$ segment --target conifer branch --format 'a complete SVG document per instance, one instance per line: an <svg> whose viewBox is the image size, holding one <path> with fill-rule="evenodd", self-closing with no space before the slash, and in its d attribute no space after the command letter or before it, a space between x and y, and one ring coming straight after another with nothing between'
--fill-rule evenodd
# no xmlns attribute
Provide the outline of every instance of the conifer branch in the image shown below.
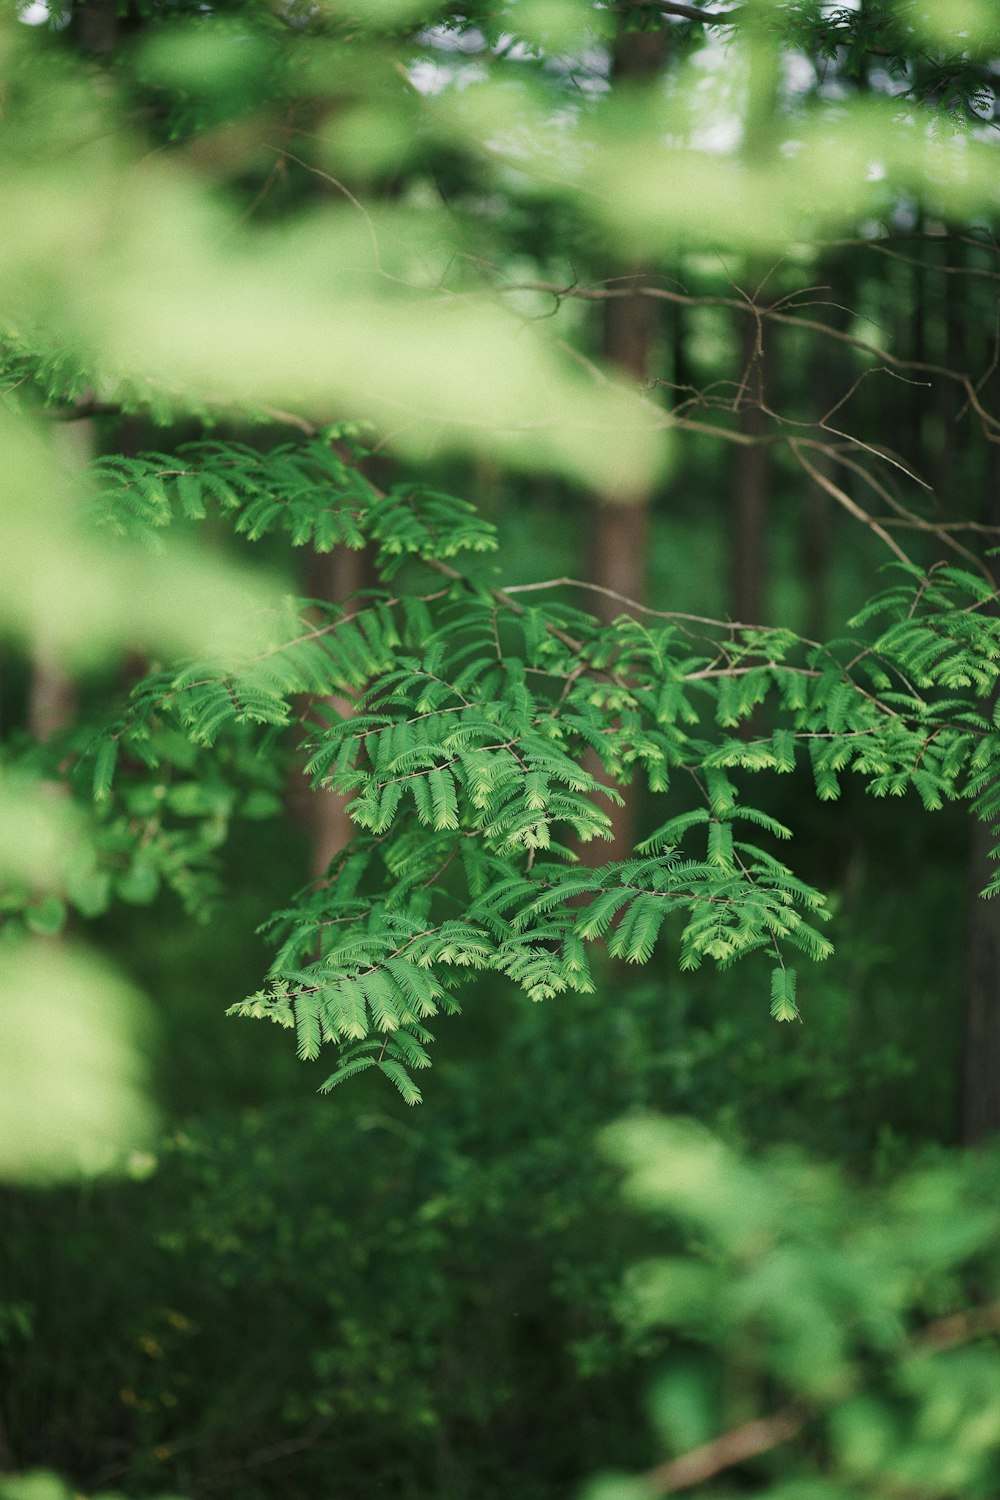
<svg viewBox="0 0 1000 1500"><path fill-rule="evenodd" d="M789 831L747 798L744 784L757 770L790 770L806 754L820 798L836 798L842 771L861 773L876 796L915 789L928 807L967 796L981 815L1000 821L1000 751L979 702L1000 678L1000 627L992 584L958 568L916 569L877 519L843 493L851 512L892 545L902 578L858 615L851 647L833 649L789 631L646 606L609 588L566 576L505 587L484 583L462 558L494 547L493 531L460 499L410 485L382 491L358 470L360 455L323 439L261 452L237 444L195 443L178 454L98 461L98 520L142 535L182 513L196 520L214 505L251 539L276 531L320 547L372 545L382 584L316 621L309 600L293 604L274 642L240 660L197 662L146 678L98 754L93 783L105 800L112 796L113 750L140 755L166 722L207 751L219 738L293 722L296 696L351 698L351 717L318 713L307 728L308 775L347 798L357 834L325 884L311 887L271 924L279 947L268 988L235 1009L294 1028L301 1057L332 1043L338 1060L325 1088L375 1066L415 1105L411 1070L429 1065L427 1019L457 1008L451 992L466 974L500 972L536 999L593 988L586 950L597 942L626 962L646 963L669 916L679 916L681 968L763 954L772 962L771 1009L777 1021L798 1016L791 952L821 961L831 949L815 925L826 917L824 898L754 838L785 839ZM590 869L572 862L565 840L607 837L606 801L638 773L659 797L683 774L694 779L701 806L673 801L666 821L630 857ZM779 436L814 481L818 451L836 457L901 519L888 484L807 430ZM533 598L562 589L614 600L623 611L611 627L575 604ZM768 703L774 732L745 739L740 729ZM387 587L407 557L417 572ZM587 751L598 757L604 784L586 766ZM173 834L164 827L153 836L166 849ZM861 444L875 460L894 458Z"/></svg>

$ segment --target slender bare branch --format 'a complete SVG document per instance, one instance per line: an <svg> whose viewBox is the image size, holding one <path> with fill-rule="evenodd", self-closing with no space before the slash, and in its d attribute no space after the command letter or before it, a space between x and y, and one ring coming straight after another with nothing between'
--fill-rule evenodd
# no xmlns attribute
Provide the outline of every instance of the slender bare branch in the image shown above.
<svg viewBox="0 0 1000 1500"><path fill-rule="evenodd" d="M800 1404L790 1403L769 1416L753 1420L722 1434L718 1438L647 1471L642 1477L643 1485L655 1494L670 1494L704 1482L737 1465L767 1452L796 1437L815 1413ZM932 1354L1000 1330L1000 1302L937 1318L914 1336L907 1350L915 1356Z"/></svg>
<svg viewBox="0 0 1000 1500"><path fill-rule="evenodd" d="M798 439L790 439L788 445L791 452L810 477L850 514L877 535L895 556L905 564L912 565L912 561L898 544L879 522L854 501L843 489L809 462L803 453Z"/></svg>
<svg viewBox="0 0 1000 1500"><path fill-rule="evenodd" d="M744 7L736 7L726 11L717 12L704 10L694 5L685 3L681 0L624 0L624 3L610 6L612 10L626 12L635 8L654 9L665 15L701 22L712 25L736 25L739 20Z"/></svg>
<svg viewBox="0 0 1000 1500"><path fill-rule="evenodd" d="M656 1493L668 1494L699 1484L725 1470L777 1447L798 1435L808 1418L793 1407L787 1407L769 1417L751 1421L722 1435L717 1439L650 1470L643 1477L644 1484Z"/></svg>
<svg viewBox="0 0 1000 1500"><path fill-rule="evenodd" d="M737 24L742 11L742 6L721 12L711 12L702 10L695 6L683 3L679 0L657 0L657 7L664 15L672 15L713 25L722 25L727 26Z"/></svg>
<svg viewBox="0 0 1000 1500"><path fill-rule="evenodd" d="M570 587L602 594L622 604L626 608L656 618L700 624L716 628L736 631L758 629L760 624L754 625L728 620L720 620L693 614L675 611L665 611L654 609L605 586L572 577L562 576L529 584L507 585L503 592L508 595L520 593L547 590L557 587ZM809 645L818 645L817 641L804 641Z"/></svg>

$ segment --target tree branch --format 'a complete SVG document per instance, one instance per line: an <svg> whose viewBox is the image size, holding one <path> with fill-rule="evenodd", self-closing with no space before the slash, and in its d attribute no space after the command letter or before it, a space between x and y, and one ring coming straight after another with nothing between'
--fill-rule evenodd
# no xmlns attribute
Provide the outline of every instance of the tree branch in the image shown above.
<svg viewBox="0 0 1000 1500"><path fill-rule="evenodd" d="M801 451L799 440L790 438L787 447L812 480L855 518L872 530L897 558L905 564L912 566L912 561L898 544L885 530L876 519L853 501L844 490L811 464Z"/></svg>
<svg viewBox="0 0 1000 1500"><path fill-rule="evenodd" d="M649 1471L643 1476L644 1483L656 1493L667 1494L696 1485L729 1468L768 1451L797 1436L807 1420L806 1414L790 1406L766 1418L754 1420L723 1434L718 1438Z"/></svg>
<svg viewBox="0 0 1000 1500"><path fill-rule="evenodd" d="M736 1465L766 1452L796 1437L811 1417L818 1414L799 1404L791 1403L767 1417L753 1420L722 1434L718 1438L647 1471L642 1477L642 1483L654 1493L668 1494L697 1485ZM1000 1302L970 1309L933 1320L913 1337L906 1349L911 1355L929 1355L1000 1330Z"/></svg>
<svg viewBox="0 0 1000 1500"><path fill-rule="evenodd" d="M693 5L682 3L682 0L657 0L657 7L663 14L672 15L716 25L732 25L737 23L742 7L722 12L712 12L704 11Z"/></svg>
<svg viewBox="0 0 1000 1500"><path fill-rule="evenodd" d="M626 3L613 6L612 10L627 11L638 7L659 10L662 14L717 25L735 25L740 17L743 7L737 7L727 11L720 12L706 11L694 5L685 3L681 0L639 0L637 5L634 0L632 4Z"/></svg>
<svg viewBox="0 0 1000 1500"><path fill-rule="evenodd" d="M570 587L597 593L621 603L626 609L653 617L677 621L691 622L733 631L760 629L760 624L750 624L729 620L720 620L683 612L657 610L605 586L581 579L561 576L528 584L506 585L503 591L506 595L544 590L559 587ZM805 644L815 646L820 643L803 639Z"/></svg>

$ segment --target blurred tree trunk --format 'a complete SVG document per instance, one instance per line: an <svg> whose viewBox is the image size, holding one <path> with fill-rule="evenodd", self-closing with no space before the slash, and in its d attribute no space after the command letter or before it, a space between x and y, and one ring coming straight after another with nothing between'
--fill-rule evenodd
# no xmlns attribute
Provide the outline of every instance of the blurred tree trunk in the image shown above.
<svg viewBox="0 0 1000 1500"><path fill-rule="evenodd" d="M967 897L966 958L963 991L962 1022L962 1055L960 1073L960 1139L969 1146L985 1140L1000 1131L1000 897L985 901L979 894L995 873L995 862L989 858L989 851L998 841L989 824L976 820L972 824ZM1000 527L1000 445L987 442L983 468L984 498L981 518L984 523ZM1000 391L1000 381L995 374L988 390L982 391L983 404L994 410ZM1000 558L989 559L996 587L1000 587ZM994 692L994 710L1000 699L1000 694Z"/></svg>
<svg viewBox="0 0 1000 1500"><path fill-rule="evenodd" d="M960 425L964 414L968 420L967 403L964 392L956 381L938 381L938 393L941 429L940 440L940 465L935 481L939 507L955 514L962 509L953 503L962 490L964 461L968 443L963 443ZM965 275L950 274L942 276L943 320L941 363L948 369L965 372L967 363L966 334L966 297L969 281ZM941 248L944 259L962 264L963 250L956 231L956 240L944 242ZM973 320L971 326L974 333L979 333Z"/></svg>
<svg viewBox="0 0 1000 1500"><path fill-rule="evenodd" d="M799 562L807 590L802 625L803 633L812 640L826 639L830 624L830 579L834 529L834 508L829 495L818 482L809 484L799 527ZM816 400L811 413L816 425L815 438L832 444L837 442L836 434L819 426L828 416L832 427L843 426L843 412L835 409L850 390L854 379L853 362L845 347L834 339L818 337L810 345L804 370L810 394ZM825 321L834 329L848 335L861 281L858 267L848 251L819 269L817 281L837 288L838 302L825 310ZM832 451L814 450L809 461L824 476L841 483L845 477Z"/></svg>
<svg viewBox="0 0 1000 1500"><path fill-rule="evenodd" d="M119 37L119 23L118 8L115 0L80 0L72 6L71 19L72 34L82 50L100 56L110 53L116 47Z"/></svg>
<svg viewBox="0 0 1000 1500"><path fill-rule="evenodd" d="M989 852L997 840L986 823L976 820L972 824L969 867L968 912L964 982L960 1100L960 1136L963 1144L974 1145L1000 1132L1000 900L983 900L979 894L994 871Z"/></svg>
<svg viewBox="0 0 1000 1500"><path fill-rule="evenodd" d="M767 623L769 493L773 479L772 447L766 440L768 432L766 377L779 367L772 354L776 328L749 312L741 313L739 387L736 400L739 431L745 441L736 446L732 479L731 594L733 617L749 624ZM764 168L772 162L777 143L776 124L781 62L768 23L767 6L746 9L745 41L748 64L742 155L751 166ZM751 260L748 266L748 295L754 306L763 306L764 289L773 269L766 261Z"/></svg>
<svg viewBox="0 0 1000 1500"><path fill-rule="evenodd" d="M312 790L300 772L295 778L288 794L292 815L308 829L311 843L311 874L317 880L325 875L332 860L347 844L355 831L346 810L352 797L328 789ZM371 567L367 552L339 546L327 554L313 553L309 560L305 585L308 598L343 605L352 595L372 584ZM340 715L349 716L353 710L353 701L344 695L332 695L324 701Z"/></svg>
<svg viewBox="0 0 1000 1500"><path fill-rule="evenodd" d="M732 483L733 519L731 534L731 594L733 619L751 624L766 624L768 610L766 600L768 564L767 526L773 469L771 445L765 441L767 430L765 380L765 349L762 326L755 317L741 315L741 391L738 401L739 432L747 441L736 447Z"/></svg>
<svg viewBox="0 0 1000 1500"><path fill-rule="evenodd" d="M800 537L799 556L806 589L806 599L802 626L804 635L811 640L824 640L828 632L830 609L830 572L832 533L831 500L819 483L809 485L804 507ZM814 462L818 472L832 476L834 466L830 456L817 452Z"/></svg>
<svg viewBox="0 0 1000 1500"><path fill-rule="evenodd" d="M75 710L77 700L75 684L45 642L34 642L29 645L29 677L27 711L27 729L33 737L43 743L68 724ZM70 21L73 36L82 50L100 56L111 53L118 41L118 15L115 0L78 0L72 7ZM89 418L60 423L55 432L55 450L69 469L84 469L96 452L94 424ZM68 795L64 784L59 790L59 795Z"/></svg>
<svg viewBox="0 0 1000 1500"><path fill-rule="evenodd" d="M645 591L649 523L650 489L646 485L601 497L596 508L590 542L589 579L628 598L642 601ZM606 362L639 384L649 378L652 347L657 327L657 304L653 299L632 294L605 302L603 338L603 352ZM593 608L602 620L609 621L622 612L622 606L611 599L597 595ZM642 283L642 271L632 268L637 284Z"/></svg>
<svg viewBox="0 0 1000 1500"><path fill-rule="evenodd" d="M30 735L41 743L45 743L70 722L76 707L76 690L72 679L44 643L32 643L29 649L30 663L27 710L27 725Z"/></svg>
<svg viewBox="0 0 1000 1500"><path fill-rule="evenodd" d="M646 484L638 489L618 490L599 499L591 528L589 579L632 599L642 600L645 588L650 492ZM631 293L605 301L603 315L602 350L605 361L639 386L650 378L652 354L659 322L659 309L656 300ZM614 44L611 73L612 87L626 88L649 81L662 69L665 53L665 39L660 31L620 32ZM630 277L637 287L652 273L648 266L618 264L607 269L608 278ZM602 620L609 621L622 611L615 601L598 596L594 608Z"/></svg>
<svg viewBox="0 0 1000 1500"><path fill-rule="evenodd" d="M33 643L29 648L30 670L27 711L27 725L30 735L44 743L69 722L76 708L76 690L72 680L44 643ZM81 49L97 56L105 56L113 50L118 40L118 16L116 0L75 0L70 13L71 32ZM95 438L92 420L83 419L64 424L58 430L57 443L60 454L70 467L83 469L95 453Z"/></svg>
<svg viewBox="0 0 1000 1500"><path fill-rule="evenodd" d="M927 252L924 240L920 237L916 242L913 263L909 270L910 329L910 358L919 363L928 362L927 336L927 266L924 258ZM927 405L925 384L915 381L909 386L909 419L911 451L915 458L923 451L923 437ZM920 236L925 235L925 219L922 210L917 216L916 233Z"/></svg>
<svg viewBox="0 0 1000 1500"><path fill-rule="evenodd" d="M642 602L645 594L651 488L647 483L600 496L592 516L587 575L589 580L625 598ZM606 363L639 386L649 379L659 320L659 306L656 300L631 293L605 301L603 314L602 351ZM611 72L612 87L626 88L651 80L662 68L665 55L665 38L661 31L620 31L614 43ZM606 858L624 858L632 849L633 809L626 789L626 801L621 807L609 806L613 839L612 847L584 844L577 849L583 863L603 863ZM624 611L623 605L607 595L595 594L588 604L605 624ZM619 264L606 269L608 278L632 277L632 285L639 287L652 273L649 266ZM599 767L595 757L588 758L588 769L597 775Z"/></svg>
<svg viewBox="0 0 1000 1500"><path fill-rule="evenodd" d="M28 733L41 743L46 743L70 722L76 709L77 695L75 683L47 642L38 640L28 644L29 674L26 714ZM57 424L53 433L53 445L56 455L70 472L82 471L93 458L96 450L96 441L93 420L83 418ZM53 795L68 795L68 786L63 783L52 783Z"/></svg>

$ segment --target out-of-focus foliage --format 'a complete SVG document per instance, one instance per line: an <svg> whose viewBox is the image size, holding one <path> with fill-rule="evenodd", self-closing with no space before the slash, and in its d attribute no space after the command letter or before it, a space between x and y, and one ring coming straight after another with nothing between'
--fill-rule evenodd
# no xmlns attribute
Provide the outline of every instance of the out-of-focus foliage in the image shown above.
<svg viewBox="0 0 1000 1500"><path fill-rule="evenodd" d="M0 597L0 627L9 639L28 642L69 669L78 670L119 654L125 644L173 655L239 640L244 646L253 635L253 613L273 601L273 590L255 569L217 562L199 550L174 546L153 559L147 549L125 543L114 545L93 532L76 513L73 473L57 454L52 431L7 405L0 412L0 461L13 479L0 522L4 588Z"/></svg>
<svg viewBox="0 0 1000 1500"><path fill-rule="evenodd" d="M641 1414L663 1348L660 1332L623 1329L617 1316L627 1266L664 1250L663 1231L623 1212L615 1176L593 1151L596 1128L627 1110L695 1111L735 1139L797 1138L847 1158L859 1173L896 1164L918 1142L950 1130L947 1009L961 941L946 913L957 853L941 839L941 821L912 824L901 846L875 839L872 868L843 908L845 936L823 970L807 1026L774 1029L739 972L681 974L655 962L629 985L600 973L597 993L535 1006L493 977L479 983L464 1026L443 1030L431 1105L415 1112L364 1079L319 1104L309 1093L322 1065L303 1068L256 1029L221 1019L219 1004L252 981L261 950L246 937L302 859L281 825L244 825L228 852L226 919L190 930L164 895L151 907L120 907L111 933L120 959L157 998L163 1036L156 1087L173 1124L145 1156L132 1158L129 1179L58 1192L5 1194L0 1274L6 1299L0 1365L6 1435L20 1460L73 1473L79 1492L214 1494L207 1480L236 1484L244 1500L322 1493L330 1473L364 1493L378 1482L421 1497L572 1495L590 1471L653 1466L662 1450ZM935 869L935 884L901 892L891 876L897 862ZM908 917L914 936L900 956L886 942ZM841 858L851 858L850 822L837 818ZM895 807L873 805L887 830Z"/></svg>
<svg viewBox="0 0 1000 1500"><path fill-rule="evenodd" d="M685 965L787 943L817 957L828 947L804 919L821 900L763 845L733 839L737 814L783 837L769 812L740 804L730 770L788 769L794 752L785 726L750 748L730 735L776 688L795 735L812 738L818 791L828 797L848 764L883 794L913 784L930 807L961 790L992 810L990 727L973 703L939 693L992 688L990 592L954 573L972 601L946 620L882 633L868 684L854 683L835 649L790 662L797 645L787 633L720 635L724 665L680 626L598 631L584 613L503 597L482 567L457 578L450 560L493 544L466 504L407 479L383 495L338 451L331 417L374 417L401 455L462 450L561 474L615 497L655 476L678 419L585 357L570 302L579 260L700 254L813 256L808 240L895 212L902 197L947 218L989 216L997 195L978 69L993 43L988 17L971 5L953 16L956 45L922 7L758 3L730 17L679 7L657 22L677 56L644 86L614 87L608 15L581 2L487 14L288 12L246 6L221 15L150 11L88 57L87 18L52 13L52 30L7 16L1 33L8 87L0 191L11 225L0 263L7 469L18 476L4 519L4 628L63 671L91 668L125 647L153 652L153 670L101 741L67 737L29 775L92 767L97 813L55 882L22 877L7 910L55 929L61 900L94 914L114 895L148 901L165 879L195 908L209 895L211 853L235 809L273 809L274 783L251 772L293 710L290 696L367 692L365 730L337 724L311 737L316 782L351 792L362 834L335 888L280 918L288 933L273 992L251 1004L296 1027L305 1056L325 1038L349 1043L336 1079L377 1063L413 1101L429 1018L451 988L447 970L498 967L539 996L591 984L581 939L611 931L612 950L640 962L672 909L687 909ZM375 543L383 590L320 628L264 598L251 574L189 545L143 550L173 516L202 521L211 502L252 539L280 528L296 546ZM69 418L113 410L158 420L282 422L308 430L310 441L269 450L204 439L173 454L101 458L82 485L42 427L38 410ZM563 840L604 834L603 792L579 759L588 745L613 781L642 770L658 795L675 769L704 772L707 805L670 816L641 856L597 877L565 871ZM462 921L427 915L435 868L466 868ZM308 965L312 934L348 920L355 948ZM689 680L716 697L714 741L694 738ZM797 1016L794 979L778 952L771 1003L779 1020ZM680 849L682 833L706 823L704 855ZM391 883L380 892L364 872L385 855ZM891 678L894 671L917 683L904 705ZM848 87L874 57L886 73ZM115 762L124 746L130 763L111 789ZM523 276L529 245L542 280Z"/></svg>
<svg viewBox="0 0 1000 1500"><path fill-rule="evenodd" d="M996 1283L992 1166L946 1164L867 1195L792 1159L758 1162L714 1138L629 1120L616 1137L655 1221L626 1220L590 1139L612 1113L695 1109L736 1142L797 1133L881 1167L950 1123L950 1087L936 1076L932 1125L906 1091L916 1048L949 1050L935 990L949 937L927 895L904 891L891 915L927 930L888 960L878 922L908 854L865 883L852 851L832 880L814 804L861 788L997 818L997 622L990 568L967 543L989 466L970 450L997 438L985 333L995 316L997 23L990 0L876 0L854 7L799 0L616 9L576 0L446 8L413 3L106 7L88 3L1 19L0 451L8 484L0 531L5 733L0 780L0 1001L11 1026L0 1056L0 1172L20 1183L5 1244L22 1262L0 1309L6 1388L0 1455L78 1475L88 1488L301 1497L386 1489L406 1500L553 1496L613 1463L638 1471L760 1419L786 1441L737 1478L789 1500L880 1486L975 1497L996 1487L995 1357L970 1334ZM753 362L777 336L797 398L837 375L830 398L776 412L757 394L782 498L816 486L854 521L842 640L661 597L607 625L560 593L586 495L626 505L673 473L677 512L703 519L728 483L717 445L746 445L747 328ZM249 934L228 935L217 879L233 827L279 814L299 735L318 795L350 796L357 835L327 876L289 899L302 870L276 838L270 874L279 955L267 989L240 1005L259 965ZM323 1113L270 1102L239 1028L213 1025L223 1000L295 1028L302 1058L339 1046L334 1082L379 1067L412 1103L431 1018L469 974L489 1061L469 1070L446 1040L441 1112L420 1124L360 1079ZM840 906L860 931L830 961L812 1027L757 1028L730 960L770 953L774 1017L798 1018L794 976L782 953L827 954L813 920ZM156 1136L144 1080L151 1026L133 984L82 946L79 920L95 918L150 988L175 979L159 1096L208 1117ZM551 579L477 512L501 474L527 475L565 503ZM645 386L603 353L594 312L633 294L685 320ZM289 556L367 546L378 580L338 602L297 598ZM904 401L935 381L924 431L947 493L915 512L921 473L894 450ZM616 788L640 783L644 844L594 870L575 857L606 833ZM47 671L75 683L80 708L47 736L24 733L23 679ZM591 942L632 963L652 961L661 929L690 973L630 991ZM696 565L705 530L669 567L673 589L717 589L722 568ZM46 1471L2 1483L15 1500L56 1500L64 1486ZM638 35L663 48L645 79L621 77L621 54ZM635 1423L635 1397L662 1356L653 1438ZM912 1047L899 1045L902 985L923 1023ZM159 899L165 890L207 923L193 939ZM774 852L792 824L806 850L795 872ZM875 543L901 567L888 588L871 573ZM244 541L259 542L273 572L247 567ZM880 824L908 852L913 818ZM788 565L782 585L808 590L808 570ZM511 980L547 1014L518 1013ZM936 272L964 293L923 294Z"/></svg>
<svg viewBox="0 0 1000 1500"><path fill-rule="evenodd" d="M623 1290L622 1315L633 1328L669 1330L670 1349L650 1398L650 1414L669 1458L638 1482L599 1481L588 1492L591 1500L650 1496L699 1484L702 1493L731 1494L736 1469L770 1497L839 1496L866 1489L973 1496L991 1493L1000 1479L1000 1300L1000 1218L996 1203L996 1157L941 1162L903 1175L885 1189L862 1192L827 1167L817 1167L788 1152L760 1160L744 1159L695 1123L649 1118L622 1123L606 1135L607 1152L626 1167L628 1196L679 1236L678 1253L635 1266Z"/></svg>
<svg viewBox="0 0 1000 1500"><path fill-rule="evenodd" d="M108 963L70 949L30 940L8 948L4 955L3 1087L0 1091L0 1176L8 1180L44 1180L92 1174L118 1165L122 1144L144 1145L152 1128L152 1113L145 1094L145 1071L134 1035L141 1024L139 998ZM44 931L45 908L35 908L33 926Z"/></svg>
<svg viewBox="0 0 1000 1500"><path fill-rule="evenodd" d="M712 1139L705 1150L751 1191L716 1203L713 1240L693 1216L624 1212L617 1175L594 1151L595 1128L622 1110L696 1108L730 1139L801 1133L815 1146L838 1149L869 1175L881 1124L906 1097L906 1060L859 1036L849 1045L854 999L829 989L829 1013L796 1044L789 1027L773 1045L748 1006L741 1025L733 973L713 1015L710 989L691 999L670 974L612 1006L598 996L537 1008L483 988L477 1047L444 1057L432 1108L413 1113L364 1081L319 1107L307 1099L261 1102L240 1116L219 1114L219 1063L179 1049L169 1066L191 1072L195 1104L213 1092L213 1116L171 1128L136 1180L6 1201L3 1282L23 1314L2 1345L6 1425L19 1450L76 1475L84 1492L113 1485L125 1494L206 1493L230 1483L248 1500L318 1491L335 1465L342 1487L395 1486L403 1497L576 1494L587 1473L618 1466L644 1470L683 1447L643 1421L643 1396L677 1360L690 1364L699 1330L637 1318L634 1264L665 1256L724 1281L731 1241L757 1203L775 1215L794 1199L772 1236L775 1248L802 1262L824 1297L851 1233L870 1230L892 1189L865 1192L793 1161L772 1170ZM891 1277L886 1292L870 1286L865 1306L902 1285L916 1328L963 1305L963 1266L982 1273L974 1294L985 1301L995 1248L951 1262L947 1236L939 1263L886 1231L856 1250L861 1271ZM926 1181L942 1181L940 1205L950 1212L983 1205L980 1227L995 1220L991 1178L929 1152ZM705 1362L729 1360L730 1303L720 1297L702 1352ZM766 1279L768 1256L739 1249L736 1277ZM797 1297L780 1277L768 1309L788 1292L783 1329L796 1326ZM57 1222L63 1235L54 1264L32 1251ZM933 1204L906 1209L905 1224L931 1227ZM904 1150L901 1140L882 1146L883 1182ZM710 1198L711 1178L693 1171L689 1198ZM837 1305L850 1314L855 1280ZM925 1287L911 1294L918 1267Z"/></svg>
<svg viewBox="0 0 1000 1500"><path fill-rule="evenodd" d="M990 735L973 704L952 700L947 730L919 687L991 689L988 589L952 617L978 630L938 649L937 623L884 634L872 684L854 683L835 650L785 666L793 638L744 632L724 647L724 667L680 626L601 634L583 613L502 598L482 568L434 590L416 573L317 628L288 606L268 612L251 575L189 546L142 550L175 514L192 523L219 506L250 539L280 528L296 546L375 543L382 584L417 560L452 579L450 559L494 545L466 504L406 479L384 496L332 447L344 414L376 419L402 455L460 449L559 473L608 495L625 494L657 473L676 419L585 358L552 268L614 255L814 253L802 242L893 211L903 194L948 217L990 214L997 191L975 72L993 33L974 6L958 15L959 59L919 6L847 10L761 2L732 18L676 12L661 21L678 56L644 87L612 88L609 16L582 2L461 18L395 8L370 17L239 8L225 15L150 12L99 62L52 33L7 16L1 36L8 86L0 190L12 232L0 260L7 469L18 476L4 522L4 627L64 670L91 666L125 647L198 660L152 672L93 753L97 825L76 844L58 883L23 880L7 909L55 929L62 899L93 915L113 895L148 901L165 880L195 909L210 895L210 857L234 810L273 809L274 784L251 770L272 752L251 730L287 724L293 695L369 692L364 730L339 724L311 739L316 782L351 792L362 835L335 888L280 918L287 932L273 992L250 1005L296 1027L307 1057L326 1039L349 1043L335 1079L375 1063L414 1101L429 1017L445 1000L451 969L500 968L538 997L591 984L582 939L612 930L612 950L640 962L672 909L686 909L685 965L788 943L815 957L828 950L805 917L822 903L767 847L733 838L736 815L783 837L770 813L740 804L728 770L789 769L794 754L787 728L749 748L728 735L776 688L797 734L828 739L813 759L821 797L847 764L894 794L913 782L929 807L960 789L990 797ZM67 418L113 409L161 421L283 421L319 435L269 452L209 439L172 454L100 458L83 493L39 424L38 407ZM588 745L613 781L641 768L658 794L676 769L704 771L707 805L669 817L641 857L593 878L563 868L560 840L601 836L607 828L598 782L579 762ZM462 921L427 914L424 892L449 864L466 871ZM687 680L716 690L716 740L691 739ZM797 1016L794 976L777 953L771 1004L779 1020ZM308 965L313 935L347 921L354 946ZM48 769L88 763L85 734L54 745ZM885 58L886 78L853 92L843 84L869 56ZM877 707L894 671L917 678L917 695ZM528 234L546 279L521 283ZM364 867L385 857L391 884L366 889ZM707 851L680 850L682 833L705 823ZM131 763L111 786L122 747Z"/></svg>
<svg viewBox="0 0 1000 1500"><path fill-rule="evenodd" d="M0 1476L0 1500L81 1500L79 1492L73 1489L57 1476L44 1470L35 1470L30 1472L14 1476ZM108 1492L92 1495L88 1500L119 1500ZM164 1495L157 1500L176 1500L176 1498Z"/></svg>
<svg viewBox="0 0 1000 1500"><path fill-rule="evenodd" d="M876 797L917 793L928 812L962 797L986 820L996 817L998 743L987 705L1000 660L992 583L967 570L941 565L927 574L901 563L902 580L858 612L851 637L824 646L791 633L655 611L649 624L622 615L607 628L581 610L498 587L476 559L496 547L492 531L450 497L406 485L386 495L316 445L272 452L264 485L244 452L215 444L174 475L165 457L101 466L108 520L119 528L165 525L179 503L198 516L209 494L253 537L278 528L319 545L372 543L382 588L348 603L290 616L283 645L152 675L136 688L113 732L115 745L142 750L163 722L210 748L230 726L288 724L296 694L353 699L351 715L319 709L306 741L313 786L343 795L359 832L328 876L273 919L280 946L270 985L236 1010L296 1030L299 1056L314 1059L325 1042L342 1049L327 1088L375 1066L414 1104L421 1098L411 1075L428 1065L429 1020L458 1006L451 993L462 976L490 970L506 974L537 1000L593 987L586 944L605 939L613 956L646 963L668 918L683 913L679 964L687 970L763 952L771 962L771 1012L781 1022L799 1018L792 956L826 958L831 945L814 924L825 917L824 898L772 851L791 831L743 790L750 778L788 772L808 758L819 800L836 800L843 771L859 775ZM570 843L610 837L606 803L641 776L657 826L629 857L581 868ZM105 739L94 775L102 796L113 790ZM396 579L404 561L426 565Z"/></svg>

